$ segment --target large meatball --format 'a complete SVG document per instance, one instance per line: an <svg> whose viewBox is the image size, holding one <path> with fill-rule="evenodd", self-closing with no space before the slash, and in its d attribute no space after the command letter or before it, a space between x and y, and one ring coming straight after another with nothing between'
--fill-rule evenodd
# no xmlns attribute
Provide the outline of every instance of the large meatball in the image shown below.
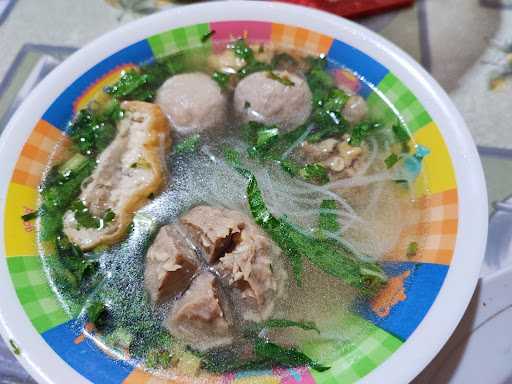
<svg viewBox="0 0 512 384"><path fill-rule="evenodd" d="M185 134L195 133L223 125L226 117L227 102L225 97L217 83L204 73L189 73L174 76L167 80L160 88L157 93L155 101L167 115L178 133Z"/></svg>
<svg viewBox="0 0 512 384"><path fill-rule="evenodd" d="M284 71L265 71L251 74L240 82L235 90L234 99L235 110L243 122L256 121L268 124L275 124L286 130L292 129L304 123L310 115L312 107L312 96L308 85L303 79L294 74Z"/></svg>

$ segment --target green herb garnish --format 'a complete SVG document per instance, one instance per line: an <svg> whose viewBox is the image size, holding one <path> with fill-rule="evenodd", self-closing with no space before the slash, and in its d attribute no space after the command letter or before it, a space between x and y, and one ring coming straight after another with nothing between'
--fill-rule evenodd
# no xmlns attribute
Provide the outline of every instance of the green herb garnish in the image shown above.
<svg viewBox="0 0 512 384"><path fill-rule="evenodd" d="M298 65L298 61L293 57L287 53L279 53L275 55L274 55L271 61L271 64L272 68L278 69L282 68L287 69L296 67Z"/></svg>
<svg viewBox="0 0 512 384"><path fill-rule="evenodd" d="M269 363L268 359L256 357L248 360L246 359L242 359L233 353L226 356L225 355L213 352L204 354L198 353L198 355L201 359L201 367L212 373L220 373L240 371L251 371L269 368Z"/></svg>
<svg viewBox="0 0 512 384"><path fill-rule="evenodd" d="M409 258L412 258L416 256L417 255L418 247L418 243L414 241L415 242L410 242L407 248L406 256Z"/></svg>
<svg viewBox="0 0 512 384"><path fill-rule="evenodd" d="M349 96L335 85L333 79L330 74L326 72L327 60L324 58L308 58L310 68L306 74L306 78L313 95L313 103L312 120L319 129L310 135L307 140L312 143L317 142L329 137L342 134L346 132L348 128L348 124L343 117L341 112Z"/></svg>
<svg viewBox="0 0 512 384"><path fill-rule="evenodd" d="M389 169L393 167L399 160L400 158L397 154L393 153L392 153L384 159L384 162L387 168Z"/></svg>
<svg viewBox="0 0 512 384"><path fill-rule="evenodd" d="M39 210L34 210L36 211L30 212L21 216L22 220L26 222L29 221L36 219L39 216L40 212Z"/></svg>
<svg viewBox="0 0 512 384"><path fill-rule="evenodd" d="M263 358L281 366L288 367L293 367L305 365L309 366L316 371L321 372L331 369L312 360L308 356L294 348L285 348L265 340L259 338L255 340L254 351L256 356Z"/></svg>
<svg viewBox="0 0 512 384"><path fill-rule="evenodd" d="M69 136L75 147L81 154L87 157L94 157L105 149L110 143L115 136L117 130L115 121L106 116L83 109L78 114L75 119L70 125L68 130Z"/></svg>
<svg viewBox="0 0 512 384"><path fill-rule="evenodd" d="M77 200L71 204L71 209L74 213L76 221L80 227L89 228L94 228L98 229L101 225L100 220L92 215L89 210L81 200Z"/></svg>
<svg viewBox="0 0 512 384"><path fill-rule="evenodd" d="M14 341L15 340L9 339L9 343L11 347L14 354L18 356L21 354L21 350Z"/></svg>
<svg viewBox="0 0 512 384"><path fill-rule="evenodd" d="M398 122L392 126L392 131L398 143L406 144L411 138L410 132L409 131L407 127L400 122Z"/></svg>
<svg viewBox="0 0 512 384"><path fill-rule="evenodd" d="M295 269L297 265L301 265L303 258L307 259L315 266L326 273L338 278L357 289L364 295L373 295L387 280L387 276L377 263L359 260L349 251L341 247L337 247L331 242L318 239L306 234L306 231L289 223L284 219L274 217L268 209L265 203L260 189L254 176L250 177L247 189L247 198L252 215L255 220L272 238L290 260L294 269L296 280L300 282L299 268Z"/></svg>
<svg viewBox="0 0 512 384"><path fill-rule="evenodd" d="M163 60L158 60L136 69L131 69L123 72L119 80L111 86L105 88L105 92L116 100L130 100L153 101L156 94L156 90L170 77L186 70L185 57L181 53L170 56Z"/></svg>
<svg viewBox="0 0 512 384"><path fill-rule="evenodd" d="M103 217L103 220L104 224L107 224L113 221L114 220L116 216L114 212L110 209L108 209L105 213Z"/></svg>
<svg viewBox="0 0 512 384"><path fill-rule="evenodd" d="M131 99L145 101L152 101L155 95L149 84L151 79L148 74L143 73L137 70L134 69L123 72L118 82L109 87L105 88L105 92L115 98L122 100Z"/></svg>
<svg viewBox="0 0 512 384"><path fill-rule="evenodd" d="M113 221L115 217L115 213L109 209L104 213L103 217L99 218L91 214L89 210L85 204L80 200L76 200L71 204L70 209L74 212L75 218L77 222L79 227L100 229L107 224Z"/></svg>
<svg viewBox="0 0 512 384"><path fill-rule="evenodd" d="M104 303L98 301L94 301L88 305L86 312L87 314L88 321L95 324L97 328L101 328L105 325L108 314L107 308Z"/></svg>
<svg viewBox="0 0 512 384"><path fill-rule="evenodd" d="M320 332L315 323L311 321L295 321L284 319L271 319L267 320L260 324L264 328L285 328L294 327L299 328L305 330L313 330L320 334Z"/></svg>
<svg viewBox="0 0 512 384"><path fill-rule="evenodd" d="M323 200L320 205L319 222L318 227L321 233L324 231L335 233L340 230L340 225L338 222L338 217L336 213L337 205L335 200Z"/></svg>
<svg viewBox="0 0 512 384"><path fill-rule="evenodd" d="M287 159L280 161L281 168L290 175L295 177L299 177L311 183L322 185L329 182L329 178L327 169L321 164L309 164L302 166L294 161L292 160Z"/></svg>
<svg viewBox="0 0 512 384"><path fill-rule="evenodd" d="M163 351L155 349L156 350L151 350L147 353L145 361L145 366L152 369L159 368L169 368L171 364L172 356L169 351Z"/></svg>
<svg viewBox="0 0 512 384"><path fill-rule="evenodd" d="M263 159L263 154L269 151L274 143L276 143L279 136L279 129L275 126L268 126L261 123L251 121L243 126L241 129L246 139L250 146L248 149L248 153L251 158L258 158Z"/></svg>
<svg viewBox="0 0 512 384"><path fill-rule="evenodd" d="M327 169L323 165L319 164L307 164L300 170L299 175L305 180L309 182L321 185L325 184L329 182L329 178Z"/></svg>
<svg viewBox="0 0 512 384"><path fill-rule="evenodd" d="M277 81L282 84L286 86L295 86L295 84L289 77L285 75L283 76L279 76L275 73L272 71L267 71L267 77L270 79Z"/></svg>
<svg viewBox="0 0 512 384"><path fill-rule="evenodd" d="M233 44L233 51L236 56L246 61L247 63L252 61L255 60L253 51L248 45L245 39L242 39L244 38L236 40Z"/></svg>
<svg viewBox="0 0 512 384"><path fill-rule="evenodd" d="M226 89L229 83L230 79L230 75L219 71L215 71L212 75L212 79L217 82L217 83L221 89Z"/></svg>
<svg viewBox="0 0 512 384"><path fill-rule="evenodd" d="M360 146L362 142L366 140L373 133L381 128L382 128L382 124L378 123L361 122L354 126L354 128L352 129L349 141L349 144L353 146Z"/></svg>
<svg viewBox="0 0 512 384"><path fill-rule="evenodd" d="M178 154L182 154L194 152L197 150L200 144L201 139L199 134L195 134L193 135L188 137L176 145L175 149L175 153Z"/></svg>
<svg viewBox="0 0 512 384"><path fill-rule="evenodd" d="M210 40L212 37L216 32L215 30L212 30L204 34L201 38L201 43L203 43L203 44Z"/></svg>
<svg viewBox="0 0 512 384"><path fill-rule="evenodd" d="M251 158L256 158L260 160L271 160L280 161L283 154L303 136L307 130L307 126L305 125L300 126L293 130L282 134L279 133L276 126L265 125L265 124L251 121L240 128L244 134L245 139L249 145L248 153ZM258 145L258 138L266 137L267 140L260 140L259 145Z"/></svg>
<svg viewBox="0 0 512 384"><path fill-rule="evenodd" d="M228 146L225 146L223 150L224 160L234 168L239 174L248 179L253 175L242 165L241 154L235 149Z"/></svg>
<svg viewBox="0 0 512 384"><path fill-rule="evenodd" d="M281 168L287 173L291 176L295 177L299 176L302 168L302 166L293 160L286 159L281 161L280 162Z"/></svg>
<svg viewBox="0 0 512 384"><path fill-rule="evenodd" d="M255 57L254 52L248 45L245 39L239 39L234 42L232 48L235 55L239 58L245 60L245 65L238 72L239 77L243 78L253 73L257 72L271 69L271 65L258 61Z"/></svg>

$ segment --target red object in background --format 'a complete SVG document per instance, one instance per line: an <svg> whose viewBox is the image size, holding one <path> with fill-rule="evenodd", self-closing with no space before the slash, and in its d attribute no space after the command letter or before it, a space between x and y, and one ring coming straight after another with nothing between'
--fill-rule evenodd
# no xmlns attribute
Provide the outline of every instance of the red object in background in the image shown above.
<svg viewBox="0 0 512 384"><path fill-rule="evenodd" d="M277 0L282 2L291 3L317 8L348 18L354 18L372 15L414 4L414 0Z"/></svg>

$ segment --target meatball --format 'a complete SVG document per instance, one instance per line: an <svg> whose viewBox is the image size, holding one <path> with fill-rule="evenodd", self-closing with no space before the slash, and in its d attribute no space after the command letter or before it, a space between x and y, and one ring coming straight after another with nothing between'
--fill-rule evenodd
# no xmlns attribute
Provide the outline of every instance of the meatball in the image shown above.
<svg viewBox="0 0 512 384"><path fill-rule="evenodd" d="M368 111L368 107L365 99L358 95L353 95L349 97L342 111L342 113L346 120L351 123L357 123L364 119Z"/></svg>
<svg viewBox="0 0 512 384"><path fill-rule="evenodd" d="M243 122L256 121L267 124L274 124L285 130L290 130L304 123L310 115L312 108L312 96L308 85L303 79L294 74L284 71L260 72L249 75L240 82L235 90L234 99L235 111Z"/></svg>
<svg viewBox="0 0 512 384"><path fill-rule="evenodd" d="M202 250L207 262L220 274L226 285L232 288L233 299L238 304L242 317L246 320L261 321L269 318L274 308L275 299L281 294L282 288L280 283L286 279L285 272L281 270L277 260L280 252L260 229L246 216L236 211L206 206L199 206L194 208L181 218L181 222L196 243Z"/></svg>
<svg viewBox="0 0 512 384"><path fill-rule="evenodd" d="M178 133L186 135L222 126L225 122L227 110L227 103L226 98L217 83L204 73L188 73L174 76L167 80L159 89L157 93L155 102L159 105L168 117Z"/></svg>

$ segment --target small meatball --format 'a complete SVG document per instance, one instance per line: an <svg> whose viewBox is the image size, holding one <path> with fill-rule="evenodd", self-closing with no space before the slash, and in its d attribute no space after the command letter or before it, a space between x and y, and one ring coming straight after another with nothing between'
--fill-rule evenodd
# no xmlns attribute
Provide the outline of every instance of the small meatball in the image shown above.
<svg viewBox="0 0 512 384"><path fill-rule="evenodd" d="M164 326L169 330L172 335L181 339L187 343L202 351L221 346L231 344L233 339L230 329L231 327L231 320L227 318L227 314L222 306L218 282L212 274L208 272L204 272L193 281L191 286L179 300L177 301L164 321Z"/></svg>
<svg viewBox="0 0 512 384"><path fill-rule="evenodd" d="M193 251L182 236L176 225L167 225L161 228L147 254L144 277L145 286L154 304L158 304L166 300L181 294L190 284L192 278L199 268L199 264Z"/></svg>
<svg viewBox="0 0 512 384"><path fill-rule="evenodd" d="M351 123L355 123L359 122L364 119L364 118L368 112L368 108L365 99L358 95L351 95L343 108L342 113L344 117L347 121Z"/></svg>
<svg viewBox="0 0 512 384"><path fill-rule="evenodd" d="M205 206L198 206L193 209L181 219L182 223L188 230L192 237L203 249L208 262L219 272L226 284L234 289L234 299L238 304L242 317L247 320L260 321L269 318L273 310L275 300L281 293L281 283L286 277L277 264L273 266L273 262L278 256L280 251L257 226L252 223L248 217L236 211Z"/></svg>
<svg viewBox="0 0 512 384"><path fill-rule="evenodd" d="M149 195L156 193L164 186L167 174L164 155L169 149L171 144L169 124L158 105L137 101L123 102L121 106L125 112L123 119L117 123L117 133L114 139L98 158L98 164L90 177L83 184L80 199L93 216L101 218L109 211L115 214L113 221L98 228L88 228L80 226L72 210L65 212L63 220L64 232L72 242L84 250L89 250L99 245L112 245L124 237L136 211L147 201Z"/></svg>
<svg viewBox="0 0 512 384"><path fill-rule="evenodd" d="M175 127L178 133L185 135L223 126L226 120L227 102L225 96L216 82L204 73L188 73L186 74L176 75L165 81L158 91L156 97L155 102L159 105Z"/></svg>
<svg viewBox="0 0 512 384"><path fill-rule="evenodd" d="M272 72L259 72L249 75L240 82L235 90L234 99L234 103L235 111L243 122L255 121L267 124L274 124L285 130L290 130L304 123L310 115L312 108L312 96L308 85L303 79L294 74L284 71L276 71ZM291 81L294 85L288 85L274 78L273 75Z"/></svg>
<svg viewBox="0 0 512 384"><path fill-rule="evenodd" d="M339 141L333 138L329 138L318 143L311 144L306 141L302 144L302 149L304 154L308 159L308 160L317 162L320 161L324 161L328 159L334 150Z"/></svg>

